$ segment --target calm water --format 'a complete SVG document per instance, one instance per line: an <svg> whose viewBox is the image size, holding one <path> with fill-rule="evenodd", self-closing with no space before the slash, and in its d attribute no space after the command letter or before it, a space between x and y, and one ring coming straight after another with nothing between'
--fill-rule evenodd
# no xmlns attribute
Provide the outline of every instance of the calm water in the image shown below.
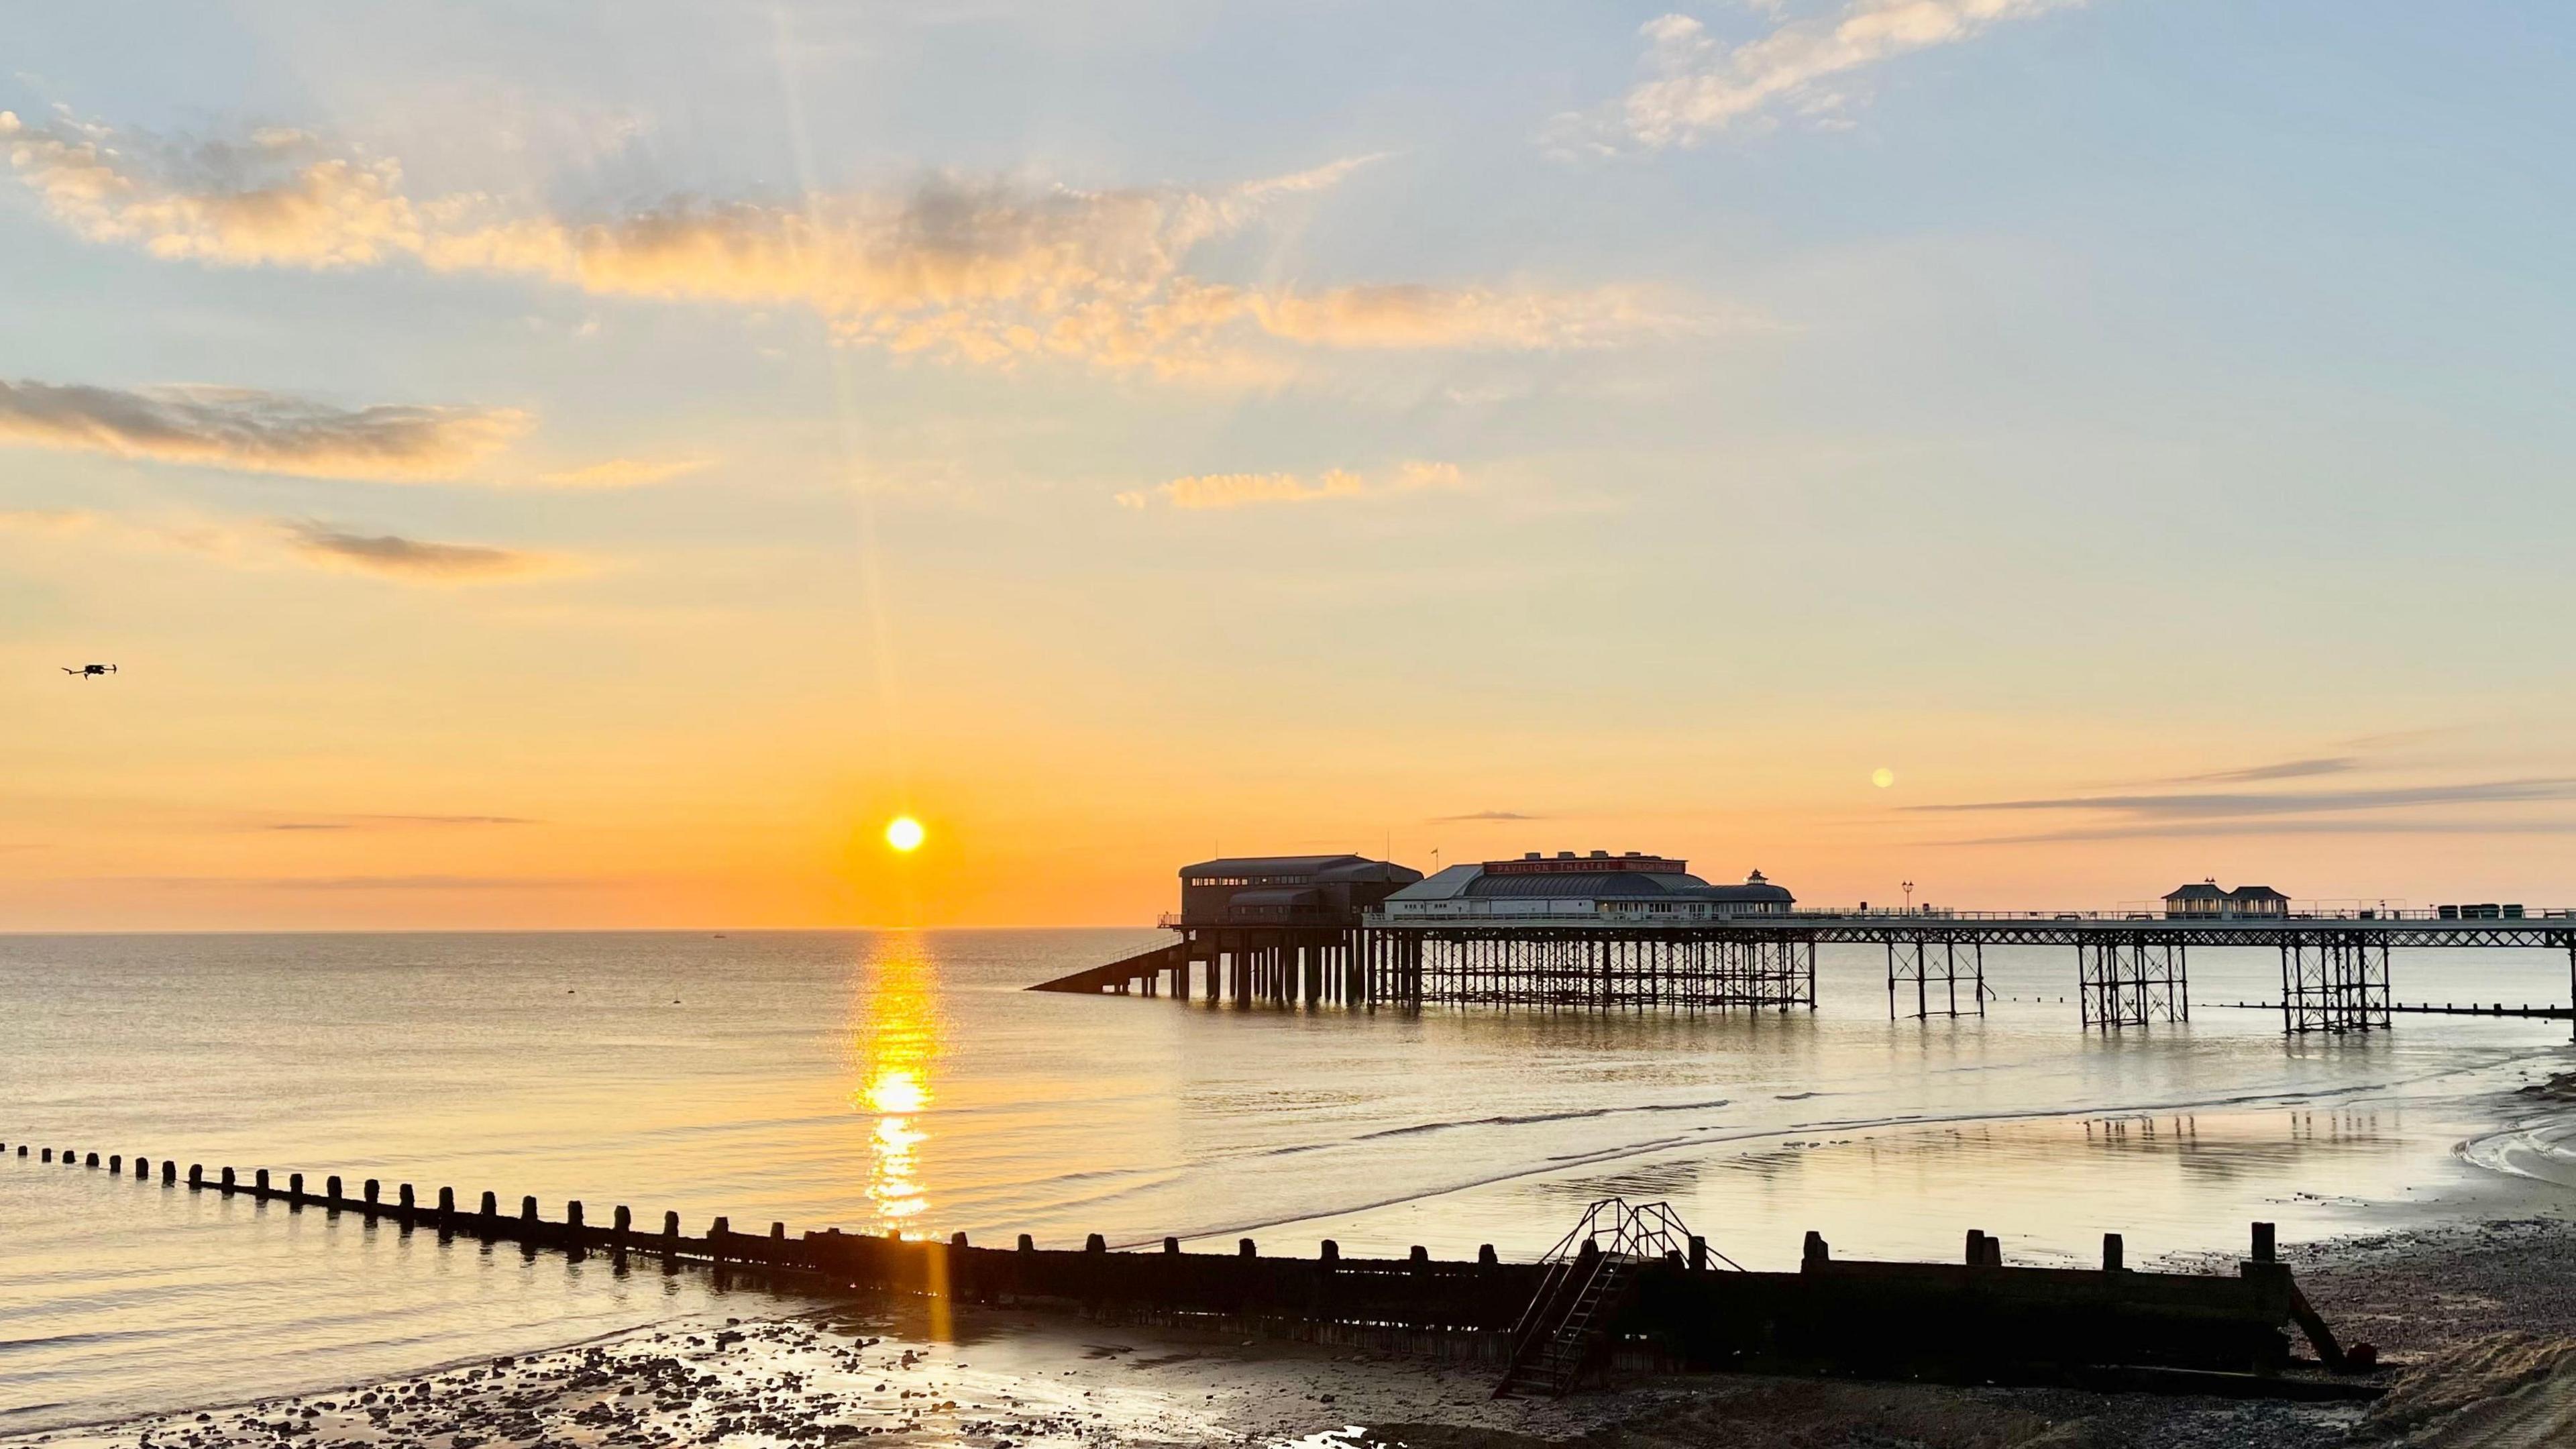
<svg viewBox="0 0 2576 1449"><path fill-rule="evenodd" d="M2527 1132L2463 1156L2513 1109L2500 1090L2571 1063L2564 1024L2407 1018L2375 1039L2284 1041L2267 1014L2204 1009L2191 1025L2088 1037L2074 1022L2071 952L1989 953L1990 979L2005 996L1984 1020L1888 1023L1878 955L1826 954L1815 1015L1692 1018L1255 1010L1023 993L1022 984L1150 945L1150 933L416 935L0 938L0 1140L321 1175L541 1197L687 1219L972 1234L978 1241L1256 1237L1283 1253L1332 1235L1349 1251L1538 1252L1594 1196L1666 1197L1719 1248L1752 1267L1788 1264L1809 1227L1853 1255L1949 1257L1969 1226L1997 1232L2019 1259L2083 1258L2116 1228L2134 1256L2238 1244L2250 1218L2275 1218L2292 1238L2354 1227L2383 1203L2434 1200L2507 1173L2576 1186L2559 1133ZM700 1276L569 1264L10 1157L0 1163L0 1432L347 1382L468 1356L549 1346L685 1311L758 1312L758 1299L720 1300ZM2397 962L2401 998L2563 1001L2567 964L2545 954L2422 953ZM2196 1000L2260 999L2277 968L2261 953L2195 953Z"/></svg>

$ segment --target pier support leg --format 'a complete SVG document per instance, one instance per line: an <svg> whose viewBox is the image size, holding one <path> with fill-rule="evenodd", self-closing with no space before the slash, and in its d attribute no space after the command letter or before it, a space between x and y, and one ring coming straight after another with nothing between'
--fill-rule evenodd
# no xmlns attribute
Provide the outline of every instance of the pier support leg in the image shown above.
<svg viewBox="0 0 2576 1449"><path fill-rule="evenodd" d="M2281 947L2284 1031L2292 1036L2322 1031L2331 1034L2385 1029L2391 1024L2389 956L2386 942L2354 934L2329 932L2287 941Z"/></svg>
<svg viewBox="0 0 2576 1449"><path fill-rule="evenodd" d="M1932 1013L1928 987L1936 969L1944 985L1944 1006L1941 1014L1954 1018L1962 1014L1956 991L1964 975L1972 986L1972 1004L1977 1015L1984 1015L1985 993L1982 969L1982 944L1971 940L1964 949L1958 940L1946 937L1936 942L1926 939L1887 945L1890 1020L1897 1019L1901 985L1909 982L1915 987L1915 1019L1928 1020ZM2079 950L2079 973L2089 969Z"/></svg>
<svg viewBox="0 0 2576 1449"><path fill-rule="evenodd" d="M2078 942L2080 1015L2085 1027L2143 1026L2155 1020L2180 1021L2188 1019L2186 979L2177 964L2179 945L2135 934Z"/></svg>

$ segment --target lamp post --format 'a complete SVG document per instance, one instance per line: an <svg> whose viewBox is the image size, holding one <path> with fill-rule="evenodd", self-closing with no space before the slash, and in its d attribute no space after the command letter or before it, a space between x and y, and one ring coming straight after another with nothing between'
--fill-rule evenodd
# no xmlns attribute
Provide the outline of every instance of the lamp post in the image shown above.
<svg viewBox="0 0 2576 1449"><path fill-rule="evenodd" d="M1915 886L1914 882L1909 880L1901 882L1901 887L1905 894L1907 915L1911 913L1911 896Z"/></svg>

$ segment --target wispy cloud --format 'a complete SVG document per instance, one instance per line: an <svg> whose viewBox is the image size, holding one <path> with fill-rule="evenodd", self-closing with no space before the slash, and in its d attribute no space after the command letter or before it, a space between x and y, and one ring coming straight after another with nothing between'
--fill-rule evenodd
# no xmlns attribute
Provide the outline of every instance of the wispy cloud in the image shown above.
<svg viewBox="0 0 2576 1449"><path fill-rule="evenodd" d="M1727 318L1679 309L1642 288L1606 288L1574 292L1459 290L1412 285L1353 286L1305 296L1291 292L1246 298L1246 305L1268 334L1297 342L1342 348L1401 349L1550 350L1609 346L1652 335L1680 336L1730 324L1745 327L1761 325L1748 315Z"/></svg>
<svg viewBox="0 0 2576 1449"><path fill-rule="evenodd" d="M2340 817L2130 823L1926 842L1938 846L1973 846L2071 843L2137 839L2175 839L2317 835L2497 835L2576 835L2576 820L2486 819L2385 817L2356 818Z"/></svg>
<svg viewBox="0 0 2576 1449"><path fill-rule="evenodd" d="M2186 819L2321 814L2474 804L2510 804L2576 800L2576 778L2530 778L2522 779L2388 788L2279 792L2194 792L2163 794L2109 794L1909 806L1908 811L1942 813L2094 811L2140 817Z"/></svg>
<svg viewBox="0 0 2576 1449"><path fill-rule="evenodd" d="M552 487L590 489L611 489L654 485L712 467L713 459L701 458L658 460L614 458L589 465L537 474L535 482Z"/></svg>
<svg viewBox="0 0 2576 1449"><path fill-rule="evenodd" d="M1768 27L1754 37L1730 44L1711 36L1704 22L1682 14L1666 14L1641 26L1647 74L1616 104L1599 113L1559 116L1548 135L1562 149L1612 150L1625 143L1653 148L1691 144L1711 132L1785 112L1828 117L1848 103L1846 87L1872 67L1914 51L1966 41L1999 24L2081 4L2084 0L1847 0L1820 13L1791 16L1787 5L1759 5Z"/></svg>
<svg viewBox="0 0 2576 1449"><path fill-rule="evenodd" d="M332 567L407 580L447 583L474 582L555 570L559 562L546 555L492 546L431 542L394 535L368 535L344 531L319 522L301 521L284 525L289 547L313 561Z"/></svg>
<svg viewBox="0 0 2576 1449"><path fill-rule="evenodd" d="M98 539L123 547L181 550L244 568L274 567L281 561L342 571L355 571L415 584L464 584L572 571L576 562L554 555L491 546L429 542L390 534L368 535L314 520L137 519L89 511L0 511L0 531Z"/></svg>
<svg viewBox="0 0 2576 1449"><path fill-rule="evenodd" d="M2349 772L2362 768L2362 762L2357 757L2339 756L2298 759L2239 769L2169 777L2157 783L2175 784L2230 783L2254 783L2277 780L2314 777Z"/></svg>
<svg viewBox="0 0 2576 1449"><path fill-rule="evenodd" d="M260 828L272 831L340 831L413 826L436 827L461 826L514 826L536 824L534 820L522 817L493 815L405 814L381 814L360 813L274 822Z"/></svg>
<svg viewBox="0 0 2576 1449"><path fill-rule="evenodd" d="M1044 357L1165 375L1266 375L1250 346L1264 340L1313 348L1582 348L1691 326L1680 309L1653 304L1638 291L1355 286L1305 293L1234 286L1193 275L1189 258L1205 243L1244 231L1285 198L1328 191L1377 158L1354 157L1302 172L1215 189L1167 187L1098 191L940 177L901 193L828 193L785 202L687 199L590 219L557 216L477 194L411 198L399 162L335 153L306 132L266 131L240 142L172 146L66 117L38 125L0 111L0 136L15 172L57 220L84 238L200 263L335 269L409 263L435 271L507 275L593 294L758 307L799 304L823 316L844 342L993 366Z"/></svg>
<svg viewBox="0 0 2576 1449"><path fill-rule="evenodd" d="M526 431L530 417L516 409L388 404L349 409L285 394L230 387L168 386L134 390L0 380L0 443L101 452L162 462L297 476L404 481L455 477Z"/></svg>
<svg viewBox="0 0 2576 1449"><path fill-rule="evenodd" d="M104 883L140 885L174 889L219 889L256 888L337 892L352 891L433 891L546 890L591 888L614 883L607 877L532 876L528 877L419 874L415 875L359 875L308 877L286 876L176 876L91 878Z"/></svg>
<svg viewBox="0 0 2576 1449"><path fill-rule="evenodd" d="M1438 817L1433 817L1431 823L1493 822L1543 821L1549 817L1504 810L1488 810L1470 813Z"/></svg>
<svg viewBox="0 0 2576 1449"><path fill-rule="evenodd" d="M1143 509L1159 501L1179 510L1210 510L1262 505L1383 497L1428 490L1455 490L1467 486L1464 474L1455 464L1419 461L1403 463L1389 473L1373 478L1348 470L1333 469L1312 477L1286 473L1246 473L1195 475L1174 479L1153 489L1122 492L1115 496L1120 506Z"/></svg>

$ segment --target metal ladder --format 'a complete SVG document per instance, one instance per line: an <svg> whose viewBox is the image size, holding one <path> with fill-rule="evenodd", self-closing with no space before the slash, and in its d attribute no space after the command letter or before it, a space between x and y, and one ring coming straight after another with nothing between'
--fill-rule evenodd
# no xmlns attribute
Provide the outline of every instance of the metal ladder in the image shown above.
<svg viewBox="0 0 2576 1449"><path fill-rule="evenodd" d="M1685 1261L1697 1267L1712 1257L1734 1269L1737 1264L1706 1249L1664 1202L1636 1205L1614 1198L1592 1203L1576 1226L1540 1260L1545 1267L1536 1293L1511 1331L1506 1366L1493 1396L1536 1392L1559 1398L1572 1391L1589 1371L1608 1356L1612 1333L1646 1263L1658 1260Z"/></svg>
<svg viewBox="0 0 2576 1449"><path fill-rule="evenodd" d="M1542 1292L1545 1298L1563 1297L1564 1309L1550 1321L1542 1315L1507 1368L1493 1395L1539 1394L1558 1399L1571 1392L1607 1348L1611 1323L1634 1282L1635 1260L1624 1255L1604 1254L1592 1259L1594 1269L1570 1294Z"/></svg>

